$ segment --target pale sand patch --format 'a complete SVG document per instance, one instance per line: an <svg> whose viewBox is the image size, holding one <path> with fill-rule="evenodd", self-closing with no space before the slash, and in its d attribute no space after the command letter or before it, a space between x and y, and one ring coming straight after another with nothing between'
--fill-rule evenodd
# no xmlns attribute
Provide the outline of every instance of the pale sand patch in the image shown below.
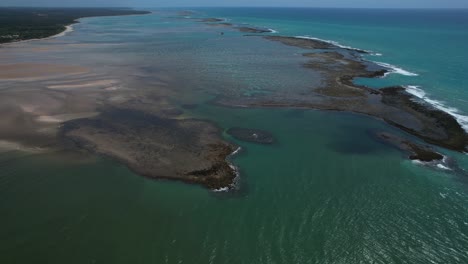
<svg viewBox="0 0 468 264"><path fill-rule="evenodd" d="M38 106L28 105L20 105L20 108L24 111L22 112L29 113L34 113L37 107Z"/></svg>
<svg viewBox="0 0 468 264"><path fill-rule="evenodd" d="M105 88L106 91L114 91L119 89L119 87L113 86Z"/></svg>
<svg viewBox="0 0 468 264"><path fill-rule="evenodd" d="M0 152L16 151L20 151L32 153L39 153L44 151L44 149L36 147L27 147L17 142L4 140L0 140Z"/></svg>
<svg viewBox="0 0 468 264"><path fill-rule="evenodd" d="M72 113L68 114L52 115L43 115L39 116L36 120L40 122L51 123L60 123L76 119L84 118L88 118L96 116L100 113L97 112L85 112L81 113Z"/></svg>
<svg viewBox="0 0 468 264"><path fill-rule="evenodd" d="M48 77L64 75L81 74L89 72L89 70L83 67L70 65L46 64L24 63L19 63L15 64L4 64L0 65L0 80L12 80L30 78L46 78Z"/></svg>
<svg viewBox="0 0 468 264"><path fill-rule="evenodd" d="M88 81L76 84L70 84L54 85L46 86L50 89L73 89L86 88L101 87L112 86L118 83L118 81L116 80L98 80L94 81Z"/></svg>

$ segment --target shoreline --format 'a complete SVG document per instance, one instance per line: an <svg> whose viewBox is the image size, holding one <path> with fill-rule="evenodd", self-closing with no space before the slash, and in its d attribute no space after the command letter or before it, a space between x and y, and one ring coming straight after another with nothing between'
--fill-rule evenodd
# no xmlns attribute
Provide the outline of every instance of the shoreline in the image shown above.
<svg viewBox="0 0 468 264"><path fill-rule="evenodd" d="M21 39L10 41L0 42L0 47L11 44L18 43L41 40L45 40L50 39L61 37L73 31L73 25L80 23L80 19L99 17L125 16L138 15L143 15L152 14L152 11L141 11L132 9L118 8L62 8L67 12L79 11L84 12L89 12L89 15L85 15L73 16L73 18L62 18L70 20L66 22L61 25L64 29L58 33L53 33L47 34L42 37L37 37ZM16 11L28 10L23 8L18 7L13 10ZM55 24L51 24L50 27L58 26ZM29 27L34 28L36 25L29 25ZM44 20L43 23L47 23L47 20ZM21 34L18 31L17 34ZM73 15L67 14L71 16Z"/></svg>
<svg viewBox="0 0 468 264"><path fill-rule="evenodd" d="M175 180L202 185L212 190L223 190L234 188L239 175L239 169L229 161L238 151L235 145L222 137L219 127L211 121L195 119L179 119L180 111L170 104L164 105L159 96L172 88L161 86L153 95L154 87L145 87L145 83L139 83L140 94L134 94L135 90L116 91L114 95L120 95L123 101L108 101L100 105L92 105L88 98L82 98L80 103L90 103L89 113L95 108L99 115L78 119L62 121L57 133L60 140L72 142L73 149L110 157L125 165L137 174L150 178ZM323 84L312 87L308 93L301 94L289 93L283 97L280 91L272 97L264 96L248 98L231 96L223 106L235 105L237 98L248 107L280 107L331 110L362 114L378 118L388 123L435 145L462 152L466 146L466 133L461 133L456 123L445 111L434 110L413 102L410 94L404 91L404 87L389 87L378 90L365 86L360 86L353 83L355 77L380 78L390 71L383 67L371 70L367 68L372 62L362 60L363 51L346 47L340 47L330 42L314 39L266 35L255 35L264 39L303 49L304 67L323 74ZM112 87L115 82L105 81L112 77L82 80L67 83L66 77L57 83L49 84L46 91L51 98L59 94L66 94L70 97L92 95L92 98L107 98L106 90L98 88ZM62 32L47 38L61 37L73 31L73 23ZM43 117L33 121L55 121L50 113L42 113ZM121 72L115 77L123 83L127 72ZM64 111L69 105L62 106L44 111ZM32 106L28 117L37 114ZM27 100L37 100L33 92ZM57 98L57 105L65 102ZM54 141L59 146L67 146L62 142L58 143ZM131 99L127 99L128 93L132 93ZM248 31L258 30L253 27ZM234 31L240 28L231 27ZM75 103L80 99L73 98ZM21 115L27 115L22 112L18 110ZM31 123L37 127L39 123Z"/></svg>
<svg viewBox="0 0 468 264"><path fill-rule="evenodd" d="M70 33L74 31L74 25L78 24L80 22L76 22L65 26L65 29L61 32L57 34L50 36L42 38L35 38L31 39L21 40L5 43L0 43L0 47L3 46L11 46L17 44L27 43L30 42L47 40L57 38L63 37Z"/></svg>

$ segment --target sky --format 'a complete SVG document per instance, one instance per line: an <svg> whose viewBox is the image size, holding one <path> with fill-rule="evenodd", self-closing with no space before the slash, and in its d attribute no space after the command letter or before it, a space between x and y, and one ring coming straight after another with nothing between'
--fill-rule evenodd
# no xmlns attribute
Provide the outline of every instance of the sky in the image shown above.
<svg viewBox="0 0 468 264"><path fill-rule="evenodd" d="M144 0L0 0L0 6L33 6L37 7L48 6L65 6L69 7L78 6L114 6L137 7L159 7L163 6L172 7L216 6L254 6L277 7L281 6L294 7L342 7L375 8L468 8L468 0L223 0Z"/></svg>

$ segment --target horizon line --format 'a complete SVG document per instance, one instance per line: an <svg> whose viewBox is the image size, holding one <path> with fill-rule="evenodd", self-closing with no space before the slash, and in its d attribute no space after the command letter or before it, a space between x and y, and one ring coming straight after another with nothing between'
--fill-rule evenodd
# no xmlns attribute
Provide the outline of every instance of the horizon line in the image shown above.
<svg viewBox="0 0 468 264"><path fill-rule="evenodd" d="M131 9L142 8L175 8L179 9L194 8L273 8L299 8L322 9L392 9L397 10L408 9L406 10L417 9L423 10L426 9L451 9L464 10L468 9L468 7L337 7L329 6L331 7L311 6L17 6L13 5L5 6L0 5L0 8L71 8L69 9L78 8L127 8Z"/></svg>

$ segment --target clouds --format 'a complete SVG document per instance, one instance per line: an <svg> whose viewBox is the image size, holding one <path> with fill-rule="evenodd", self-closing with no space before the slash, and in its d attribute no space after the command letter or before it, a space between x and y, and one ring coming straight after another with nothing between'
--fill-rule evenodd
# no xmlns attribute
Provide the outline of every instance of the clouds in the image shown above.
<svg viewBox="0 0 468 264"><path fill-rule="evenodd" d="M428 8L468 8L468 0L382 0L378 1L372 0L226 0L222 1L218 0L98 0L20 0L1 0L0 6L33 6L37 7L48 6L64 6L68 7L79 6L116 6L139 7L183 6L277 6L287 6L291 7L295 6L320 7L357 7L380 8L388 7L393 8L409 8L413 7Z"/></svg>

